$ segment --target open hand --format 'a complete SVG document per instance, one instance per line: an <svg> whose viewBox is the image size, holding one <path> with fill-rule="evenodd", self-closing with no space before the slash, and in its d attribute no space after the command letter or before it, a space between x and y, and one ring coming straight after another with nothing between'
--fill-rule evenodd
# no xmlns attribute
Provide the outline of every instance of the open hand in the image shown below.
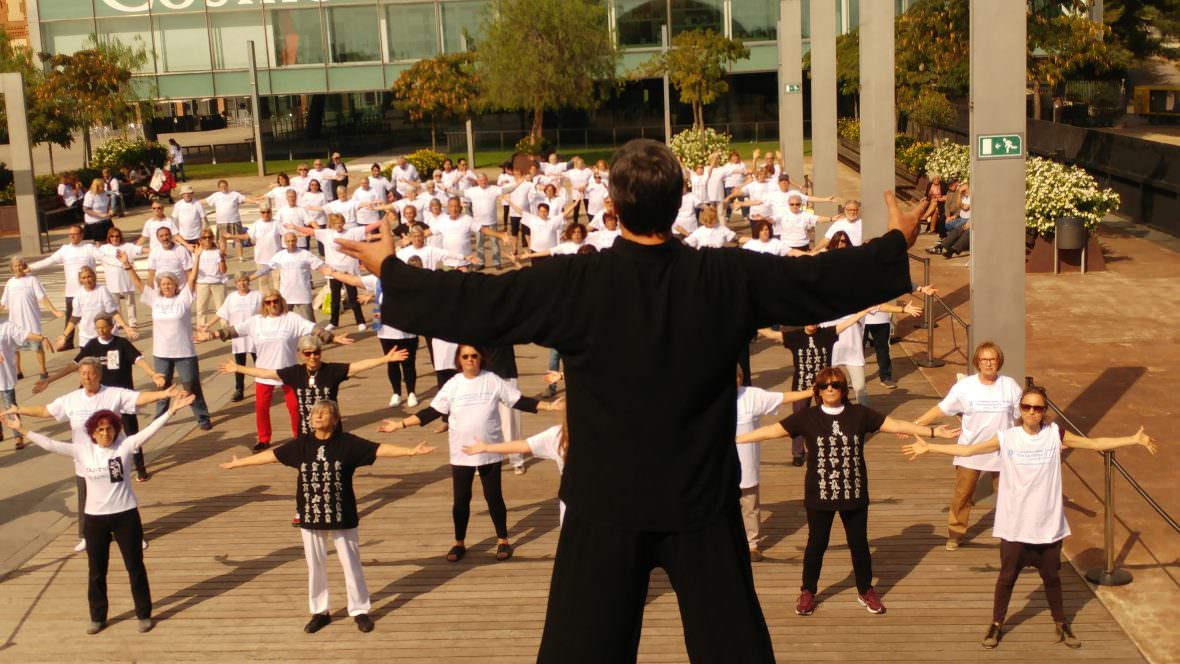
<svg viewBox="0 0 1180 664"><path fill-rule="evenodd" d="M386 362L401 362L407 360L409 356L409 352L408 349L402 348L392 348L385 356Z"/></svg>
<svg viewBox="0 0 1180 664"><path fill-rule="evenodd" d="M914 436L915 442L902 447L902 451L911 461L928 452L929 450L929 444L925 440L918 436Z"/></svg>
<svg viewBox="0 0 1180 664"><path fill-rule="evenodd" d="M940 438L950 439L958 437L961 431L961 427L954 427L946 425L940 425L934 428L934 436Z"/></svg>
<svg viewBox="0 0 1180 664"><path fill-rule="evenodd" d="M912 247L916 240L918 233L920 216L929 203L921 203L907 211L903 211L899 208L894 192L890 190L883 193L888 213L888 228L891 230L895 229L901 231L906 241L907 247Z"/></svg>
<svg viewBox="0 0 1180 664"><path fill-rule="evenodd" d="M1145 432L1144 427L1141 426L1135 435L1136 443L1145 447L1146 447L1149 452L1154 455L1158 449L1158 445L1156 440L1147 434Z"/></svg>
<svg viewBox="0 0 1180 664"><path fill-rule="evenodd" d="M229 462L224 462L218 465L223 469L233 469L237 467L238 459L235 454Z"/></svg>
<svg viewBox="0 0 1180 664"><path fill-rule="evenodd" d="M436 447L428 446L426 441L421 441L412 451L413 456L428 454L434 451Z"/></svg>
<svg viewBox="0 0 1180 664"><path fill-rule="evenodd" d="M463 452L469 455L473 455L483 453L487 450L487 443L475 437L474 442L462 447Z"/></svg>
<svg viewBox="0 0 1180 664"><path fill-rule="evenodd" d="M402 428L400 421L389 419L384 419L376 431L384 433L392 433Z"/></svg>
<svg viewBox="0 0 1180 664"><path fill-rule="evenodd" d="M183 393L182 395L172 397L170 403L169 412L174 414L178 411L190 405L195 401L196 395L191 393Z"/></svg>

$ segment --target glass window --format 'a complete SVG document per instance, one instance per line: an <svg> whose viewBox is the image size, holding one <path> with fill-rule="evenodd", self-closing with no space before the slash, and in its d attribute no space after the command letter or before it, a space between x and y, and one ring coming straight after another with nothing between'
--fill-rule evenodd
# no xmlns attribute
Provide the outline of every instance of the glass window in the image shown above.
<svg viewBox="0 0 1180 664"><path fill-rule="evenodd" d="M25 0L21 3L22 7L25 3L37 1L39 9L39 20L44 21L55 19L74 18L88 18L92 16L93 7L89 1L79 2L64 2L60 0ZM145 6L141 11L147 11Z"/></svg>
<svg viewBox="0 0 1180 664"><path fill-rule="evenodd" d="M386 7L390 58L394 61L432 57L438 54L437 33L437 23L434 3L390 5Z"/></svg>
<svg viewBox="0 0 1180 664"><path fill-rule="evenodd" d="M327 10L327 16L330 52L332 63L361 62L377 62L381 61L380 36L376 6L356 6L354 7L335 7Z"/></svg>
<svg viewBox="0 0 1180 664"><path fill-rule="evenodd" d="M178 72L210 69L210 58L207 25L205 14L158 14L153 18L156 55L160 72Z"/></svg>
<svg viewBox="0 0 1180 664"><path fill-rule="evenodd" d="M732 36L737 39L750 40L772 40L776 38L780 4L778 0L732 0L731 6L732 22Z"/></svg>
<svg viewBox="0 0 1180 664"><path fill-rule="evenodd" d="M99 39L105 42L118 42L123 45L137 49L142 48L147 52L147 58L145 64L135 71L137 73L154 73L155 65L150 22L147 16L141 17L102 19L97 20Z"/></svg>
<svg viewBox="0 0 1180 664"><path fill-rule="evenodd" d="M271 21L274 49L274 64L279 67L286 66L324 63L324 58L319 9L280 9L271 11Z"/></svg>
<svg viewBox="0 0 1180 664"><path fill-rule="evenodd" d="M80 21L57 21L43 24L43 47L45 51L54 54L71 54L83 49L94 30L94 22L90 20L82 20Z"/></svg>
<svg viewBox="0 0 1180 664"><path fill-rule="evenodd" d="M444 42L443 47L444 52L450 53L463 52L463 35L469 38L468 48L473 49L481 34L481 25L484 13L487 6L487 0L469 0L460 2L447 2L440 5L442 16Z"/></svg>
<svg viewBox="0 0 1180 664"><path fill-rule="evenodd" d="M665 0L618 0L615 5L618 40L620 47L648 47L661 45L661 26L667 23L667 5Z"/></svg>
<svg viewBox="0 0 1180 664"><path fill-rule="evenodd" d="M671 0L671 15L672 35L689 30L712 30L718 33L723 33L723 8L724 0Z"/></svg>
<svg viewBox="0 0 1180 664"><path fill-rule="evenodd" d="M248 41L254 41L256 62L258 67L263 68L267 67L266 29L261 22L261 16L257 11L243 12L210 13L209 18L213 65L215 69L248 69Z"/></svg>
<svg viewBox="0 0 1180 664"><path fill-rule="evenodd" d="M859 0L848 0L849 20L848 19L849 32L859 29Z"/></svg>

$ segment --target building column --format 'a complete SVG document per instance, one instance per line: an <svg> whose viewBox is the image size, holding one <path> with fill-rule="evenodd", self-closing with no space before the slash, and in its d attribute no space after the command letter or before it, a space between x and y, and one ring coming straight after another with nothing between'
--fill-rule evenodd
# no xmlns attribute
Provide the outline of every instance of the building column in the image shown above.
<svg viewBox="0 0 1180 664"><path fill-rule="evenodd" d="M811 143L813 187L816 194L822 196L835 195L837 188L837 128L836 25L835 0L812 0L810 7L811 103ZM832 204L816 203L824 217L835 211L826 208Z"/></svg>
<svg viewBox="0 0 1180 664"><path fill-rule="evenodd" d="M895 139L896 125L894 59L894 2L887 0L860 2L860 104L861 112L860 135L860 169L863 229L865 240L881 235L886 229L888 221L882 193L895 188Z"/></svg>
<svg viewBox="0 0 1180 664"><path fill-rule="evenodd" d="M37 256L42 252L34 180L31 144L28 127L23 76L19 73L2 73L0 77L0 89L3 93L9 137L11 168L13 173L22 255Z"/></svg>
<svg viewBox="0 0 1180 664"><path fill-rule="evenodd" d="M794 182L803 183L803 137L802 62L802 35L801 0L780 0L780 16L777 28L778 61L779 141L782 154L784 172L790 174Z"/></svg>
<svg viewBox="0 0 1180 664"><path fill-rule="evenodd" d="M1000 345L1006 358L1003 372L1021 382L1025 373L1025 153L1023 146L1025 136L1026 0L972 0L970 6L970 110L972 218L981 222L970 229L970 346L972 350L987 339ZM980 135L1020 136L1019 154L980 157Z"/></svg>

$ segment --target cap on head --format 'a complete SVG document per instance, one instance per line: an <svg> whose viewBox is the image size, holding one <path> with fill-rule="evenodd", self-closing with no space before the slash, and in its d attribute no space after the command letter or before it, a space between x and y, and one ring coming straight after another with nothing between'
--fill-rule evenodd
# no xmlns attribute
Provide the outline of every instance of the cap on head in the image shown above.
<svg viewBox="0 0 1180 664"><path fill-rule="evenodd" d="M187 184L185 184L180 187L179 191L182 195L185 194L192 194L194 190L192 186Z"/></svg>
<svg viewBox="0 0 1180 664"><path fill-rule="evenodd" d="M264 200L260 202L258 207L260 212L265 211L271 211L272 208L269 200L264 199Z"/></svg>

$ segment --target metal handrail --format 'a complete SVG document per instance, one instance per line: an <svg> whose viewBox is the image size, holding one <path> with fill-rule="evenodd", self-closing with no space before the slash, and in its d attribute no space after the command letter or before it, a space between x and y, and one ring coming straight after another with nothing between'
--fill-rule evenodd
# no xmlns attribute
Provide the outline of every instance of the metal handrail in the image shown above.
<svg viewBox="0 0 1180 664"><path fill-rule="evenodd" d="M970 324L964 320L937 294L924 294L924 319L918 329L926 329L927 334L926 345L926 357L915 361L918 366L925 368L936 368L946 365L943 360L935 358L933 348L934 343L933 330L935 326L933 310L933 304L937 301L952 319L958 322L966 330L970 331ZM908 259L921 263L923 267L923 285L930 286L930 258L907 252Z"/></svg>
<svg viewBox="0 0 1180 664"><path fill-rule="evenodd" d="M1131 574L1124 569L1120 569L1115 567L1114 532L1114 493L1113 478L1115 469L1119 472L1131 487L1175 532L1180 533L1180 524L1133 478L1129 472L1117 459L1113 450L1099 452L1104 456L1104 495L1103 499L1104 511L1104 564L1102 568L1087 570L1085 577L1098 585L1125 585L1132 580ZM1082 430L1068 418L1065 414L1051 399L1047 399L1047 404L1058 420L1079 436L1085 436ZM1026 384L1031 386L1035 382L1030 375L1026 380Z"/></svg>
<svg viewBox="0 0 1180 664"><path fill-rule="evenodd" d="M938 301L938 302L952 319L959 323L966 330L970 331L970 323L961 318L938 294L931 296Z"/></svg>

